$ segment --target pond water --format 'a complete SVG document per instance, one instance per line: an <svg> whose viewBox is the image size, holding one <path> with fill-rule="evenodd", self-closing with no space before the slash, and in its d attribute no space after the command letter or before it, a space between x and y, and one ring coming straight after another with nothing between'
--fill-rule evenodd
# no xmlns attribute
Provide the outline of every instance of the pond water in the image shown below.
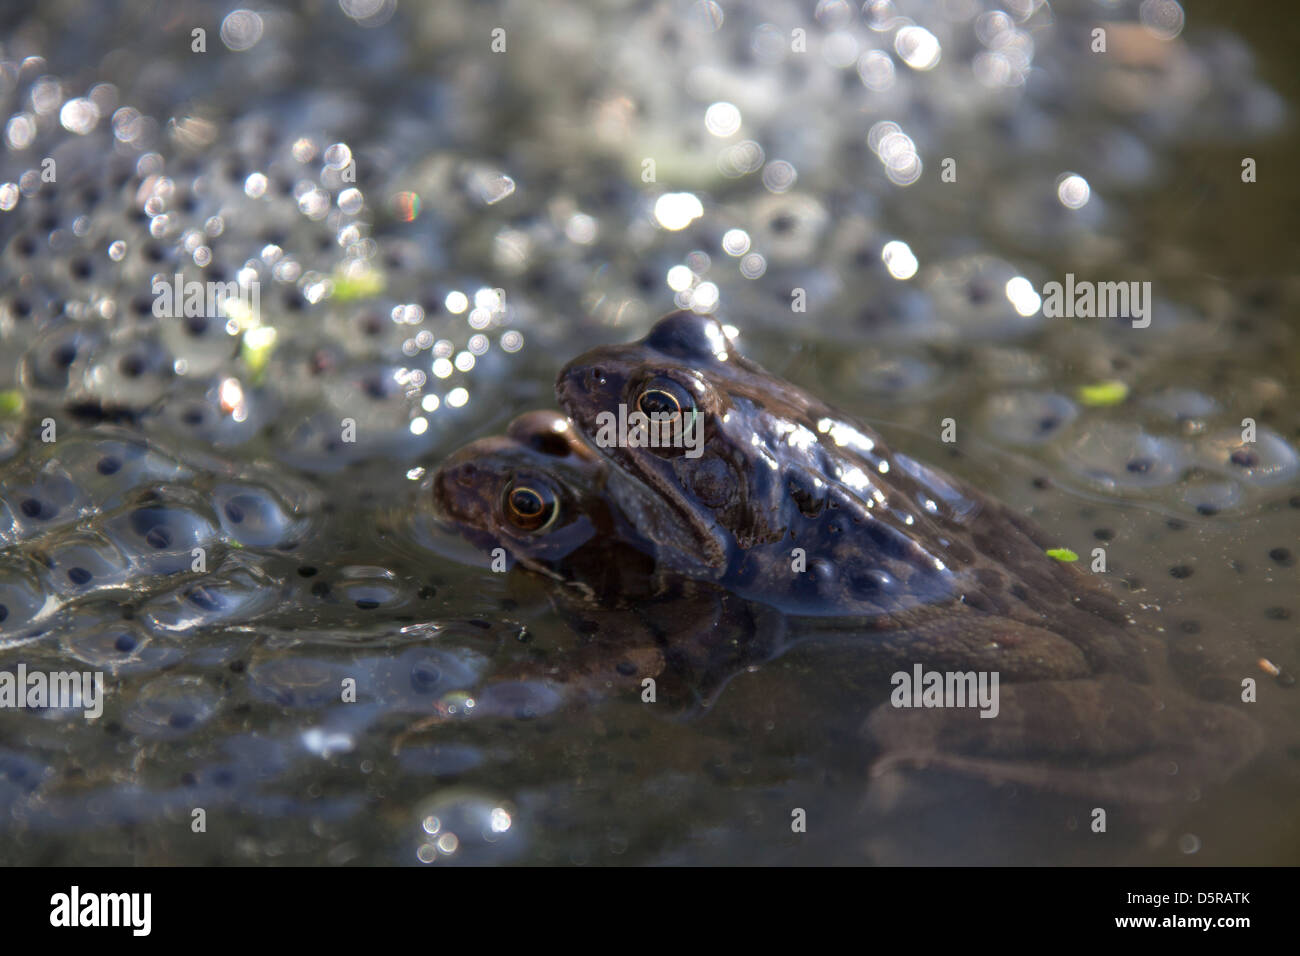
<svg viewBox="0 0 1300 956"><path fill-rule="evenodd" d="M129 5L44 5L0 19L0 97L6 122L0 165L0 670L103 672L103 713L0 707L0 861L25 864L1016 863L1294 864L1300 856L1296 600L1300 490L1296 209L1294 29L1284 4L957 2L412 4L347 0L332 4L194 5L168 19ZM887 693L855 648L782 642L760 628L744 661L693 693L647 705L637 693L576 693L547 669L572 667L611 633L626 647L699 624L693 603L599 612L567 605L535 574L504 573L432 523L428 478L446 454L530 409L553 407L558 368L594 343L630 341L678 307L718 316L757 362L877 428L897 450L947 469L1027 515L1087 562L1103 546L1107 579L1143 631L1160 636L1180 691L1204 701L1235 701L1243 678L1256 679L1260 755L1224 784L1170 801L1113 805L1107 834L1090 832L1093 802L1002 782L881 766L863 723ZM1150 282L1150 322L1044 316L1041 294L1069 273L1082 280ZM187 282L256 287L259 298L185 309ZM159 315L157 293L180 276L180 315Z"/></svg>

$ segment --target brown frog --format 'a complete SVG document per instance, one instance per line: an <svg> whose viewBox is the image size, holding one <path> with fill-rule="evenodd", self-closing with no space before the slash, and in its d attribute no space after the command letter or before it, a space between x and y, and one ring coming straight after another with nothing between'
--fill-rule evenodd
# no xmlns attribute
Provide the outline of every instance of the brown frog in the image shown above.
<svg viewBox="0 0 1300 956"><path fill-rule="evenodd" d="M557 411L539 410L520 415L509 424L505 435L485 438L466 445L447 458L432 477L434 511L447 524L487 553L501 547L510 559L535 572L562 580L611 591L620 582L593 578L602 571L616 571L646 552L646 546L619 509L611 507L605 488L609 468L574 432L566 417ZM610 550L624 552L615 560Z"/></svg>
<svg viewBox="0 0 1300 956"><path fill-rule="evenodd" d="M1000 678L1000 719L982 720L974 709L901 709L882 703L866 721L864 732L881 749L877 766L937 765L990 780L1021 782L1049 789L1162 800L1225 776L1256 753L1260 732L1239 709L1192 699L1167 676L1161 641L1133 626L1121 603L1089 575L1045 554L1054 543L1029 520L954 478L890 449L875 431L744 358L719 322L688 312L665 316L640 342L594 349L566 365L557 381L558 400L587 444L604 456L619 480L605 483L613 507L631 518L659 567L712 584L783 611L800 637L854 643L867 668L884 674L922 664L927 670L996 672ZM628 421L632 409L674 428L678 442L652 442L610 424Z"/></svg>

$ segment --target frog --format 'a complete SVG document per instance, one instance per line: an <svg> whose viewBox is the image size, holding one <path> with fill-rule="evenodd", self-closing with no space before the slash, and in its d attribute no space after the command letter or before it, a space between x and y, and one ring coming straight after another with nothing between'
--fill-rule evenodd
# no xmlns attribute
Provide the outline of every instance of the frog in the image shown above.
<svg viewBox="0 0 1300 956"><path fill-rule="evenodd" d="M612 504L604 489L609 470L601 458L577 436L566 416L555 410L534 410L515 417L502 434L478 439L452 452L434 472L431 485L434 513L443 525L489 554L500 548L507 559L507 567L517 563L536 573L588 589L616 590L618 582L592 580L597 569L616 570L646 552L635 529ZM610 560L610 548L625 552L616 560Z"/></svg>
<svg viewBox="0 0 1300 956"><path fill-rule="evenodd" d="M1091 574L1048 553L1056 542L1030 519L954 476L892 449L875 429L741 355L734 331L712 317L681 310L661 318L640 341L593 348L564 365L556 381L557 400L581 437L622 479L605 484L615 509L651 517L636 524L658 566L778 609L802 639L856 648L855 665L891 677L918 664L939 671L997 673L1002 720L982 720L974 709L908 709L886 700L881 681L861 732L875 751L877 773L901 767L943 768L989 781L1158 802L1226 778L1250 760L1260 747L1261 731L1238 707L1191 698L1170 676L1159 635L1139 626L1119 598ZM680 440L655 442L609 427L633 410L669 426Z"/></svg>
<svg viewBox="0 0 1300 956"><path fill-rule="evenodd" d="M429 487L434 517L444 531L459 535L486 554L505 552L504 570L515 572L515 594L532 595L531 579L541 579L545 598L568 627L569 645L508 666L491 678L494 683L540 680L568 692L571 701L592 701L620 692L641 694L643 680L654 678L657 692L679 716L708 707L734 675L779 653L785 632L779 616L739 600L724 588L671 573L654 563L652 547L629 515L643 519L658 506L653 496L621 497L627 507L617 505L609 486L620 478L578 435L564 412L540 408L515 417L501 434L477 439L449 454L433 472Z"/></svg>

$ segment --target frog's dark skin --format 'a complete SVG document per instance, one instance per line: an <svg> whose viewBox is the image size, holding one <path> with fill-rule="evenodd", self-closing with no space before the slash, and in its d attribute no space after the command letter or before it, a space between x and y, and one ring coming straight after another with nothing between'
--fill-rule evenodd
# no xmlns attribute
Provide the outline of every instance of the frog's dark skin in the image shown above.
<svg viewBox="0 0 1300 956"><path fill-rule="evenodd" d="M714 319L677 312L663 319L640 342L594 349L566 365L557 381L557 397L577 429L626 480L607 484L610 496L651 543L658 565L780 608L799 621L804 634L851 636L883 671L920 662L928 669L998 671L1005 719L980 720L972 710L876 710L864 730L886 753L879 765L936 764L989 779L1159 801L1226 774L1255 753L1259 730L1239 710L1192 700L1165 678L1161 642L1132 628L1122 605L1087 574L1044 553L1056 544L1026 519L954 478L891 451L874 431L744 358ZM616 411L621 402L629 408L703 415L703 454L691 458L683 448L602 447L599 413ZM795 547L806 555L806 571L793 570Z"/></svg>

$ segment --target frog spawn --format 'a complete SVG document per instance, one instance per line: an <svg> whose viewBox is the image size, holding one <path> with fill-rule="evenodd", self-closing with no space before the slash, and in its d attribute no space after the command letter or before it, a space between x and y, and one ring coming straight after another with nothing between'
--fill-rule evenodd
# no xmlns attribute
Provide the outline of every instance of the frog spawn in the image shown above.
<svg viewBox="0 0 1300 956"><path fill-rule="evenodd" d="M141 687L133 704L125 716L125 723L130 730L146 739L175 739L192 733L216 715L221 705L221 697L216 687L199 676L189 675L174 675L155 678Z"/></svg>
<svg viewBox="0 0 1300 956"><path fill-rule="evenodd" d="M120 608L116 603L101 606L85 604L80 620L67 628L59 643L70 657L94 670L102 670L107 675L147 674L161 671L183 659L186 653L182 643L165 634L148 633L136 620L122 620Z"/></svg>
<svg viewBox="0 0 1300 956"><path fill-rule="evenodd" d="M987 399L978 424L995 441L1019 447L1043 447L1064 466L1065 473L1090 487L1117 496L1145 495L1203 515L1248 509L1278 499L1300 474L1300 452L1268 426L1257 426L1253 442L1244 440L1242 428L1207 426L1228 416L1209 397L1187 390L1155 393L1143 404L1155 414L1134 422L1129 416L1102 421L1096 412L1082 413L1074 401L1059 392L1014 391L997 394Z"/></svg>
<svg viewBox="0 0 1300 956"><path fill-rule="evenodd" d="M401 388L375 390L390 370L408 370L416 330L383 314L378 323L391 334L370 342L372 357L392 363L384 373L356 372L362 394L351 391L351 369L340 365L317 375L310 390L291 391L298 379L265 373L265 356L338 346L343 356L359 355L352 315L377 313L320 298L332 287L331 269L362 265L380 251L370 233L369 212L341 199L347 188L329 159L310 193L344 206L321 218L303 211L298 191L316 175L308 163L327 151L317 129L310 137L286 136L277 118L263 110L237 120L206 172L192 159L145 151L143 139L101 122L59 153L59 184L41 183L3 218L10 237L3 253L25 279L0 333L24 352L21 376L33 397L92 415L135 421L169 436L228 446L248 442L275 420L297 415L304 404L347 406L326 427L337 435L340 418L360 419L359 437L370 455L384 448L402 453L428 448L438 429L411 430L422 397L432 389L434 400L468 378L457 368L444 384L432 376ZM157 278L171 283L178 274L183 283L254 281L264 286L263 317L225 314L156 315L171 298L155 296ZM472 332L488 343L492 329L443 316L435 328L438 340L453 353L466 348ZM390 255L394 265L415 267L390 277L393 292L422 285L417 273L431 264ZM336 115L310 108L302 121L338 123L356 108ZM381 306L409 323L413 309L396 298ZM62 227L65 209L84 212L77 232ZM490 355L475 377L493 375ZM40 141L57 137L40 123ZM261 337L250 351L249 325ZM131 332L107 334L122 324ZM56 249L46 250L45 232Z"/></svg>
<svg viewBox="0 0 1300 956"><path fill-rule="evenodd" d="M154 631L170 631L254 616L276 597L278 585L238 549L280 549L306 533L301 491L280 480L281 489L255 481L217 480L206 493L174 480L194 477L197 471L172 454L106 428L99 436L81 435L45 446L34 461L12 461L0 471L0 508L15 516L7 532L9 544L23 543L26 551L6 553L0 630L11 636L53 614L61 619L76 613L100 591L113 594L127 588L143 591L144 623ZM176 587L169 580L173 575L191 576L198 554L206 576Z"/></svg>

